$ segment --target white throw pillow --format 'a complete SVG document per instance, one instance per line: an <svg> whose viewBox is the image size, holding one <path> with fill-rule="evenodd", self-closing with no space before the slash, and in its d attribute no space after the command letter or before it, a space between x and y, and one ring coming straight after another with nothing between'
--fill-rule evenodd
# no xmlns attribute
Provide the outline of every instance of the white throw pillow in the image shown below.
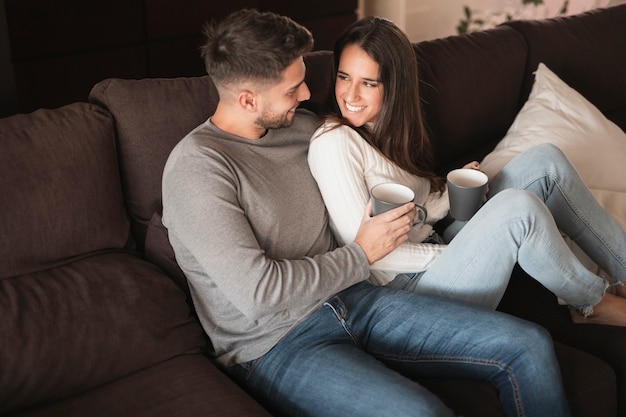
<svg viewBox="0 0 626 417"><path fill-rule="evenodd" d="M536 72L534 85L527 101L517 116L506 135L491 153L487 155L481 163L481 168L492 178L508 161L528 148L541 143L551 143L559 147L568 157L602 207L610 213L625 231L626 229L626 133L608 119L593 105L580 94L565 83L541 62Z"/></svg>

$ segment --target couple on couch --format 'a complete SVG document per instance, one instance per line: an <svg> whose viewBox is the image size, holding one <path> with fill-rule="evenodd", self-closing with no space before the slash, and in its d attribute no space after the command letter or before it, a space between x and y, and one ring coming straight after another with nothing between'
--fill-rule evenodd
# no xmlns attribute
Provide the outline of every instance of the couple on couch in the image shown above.
<svg viewBox="0 0 626 417"><path fill-rule="evenodd" d="M445 235L455 236L447 246L432 227L446 216L449 208L444 182L433 173L432 151L421 120L417 87L417 71L410 42L398 28L385 19L367 18L349 27L335 44L335 107L325 121L296 107L309 98L302 55L312 48L313 39L307 29L280 15L243 10L207 27L203 54L208 72L219 91L220 101L213 116L186 136L171 153L163 174L163 217L177 261L187 277L198 315L212 342L214 356L229 373L270 409L280 414L319 415L453 415L439 399L411 379L431 375L490 381L498 390L506 415L561 416L569 414L551 339L542 328L492 310L500 300L516 263L572 306L574 320L625 325L626 319L621 287L615 286L616 295L605 291L610 284L587 270L572 254L559 233L567 233L614 278L626 280L623 232L595 201L564 156L551 145L524 152L490 181L489 202L467 223L453 222ZM413 228L415 209L413 202L371 218L368 189L379 182L399 182L411 187L430 215L424 224ZM476 162L465 167L478 169Z"/></svg>

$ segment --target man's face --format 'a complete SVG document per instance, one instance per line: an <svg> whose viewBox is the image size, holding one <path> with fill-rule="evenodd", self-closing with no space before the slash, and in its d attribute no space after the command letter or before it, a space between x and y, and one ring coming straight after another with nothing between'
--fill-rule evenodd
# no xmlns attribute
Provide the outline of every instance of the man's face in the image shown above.
<svg viewBox="0 0 626 417"><path fill-rule="evenodd" d="M264 129L276 129L291 126L293 122L295 111L300 103L310 98L310 92L304 80L305 74L305 67L302 57L296 60L284 70L281 82L269 88L264 92L259 117L255 120L256 125Z"/></svg>

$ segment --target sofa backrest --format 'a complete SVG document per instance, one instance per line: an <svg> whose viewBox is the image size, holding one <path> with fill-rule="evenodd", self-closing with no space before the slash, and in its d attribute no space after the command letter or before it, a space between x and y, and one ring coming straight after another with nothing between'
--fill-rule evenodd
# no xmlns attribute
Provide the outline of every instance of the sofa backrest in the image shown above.
<svg viewBox="0 0 626 417"><path fill-rule="evenodd" d="M418 43L414 45L418 62L422 103L426 124L435 147L438 170L443 173L463 165L472 160L479 160L496 145L505 134L518 112L520 87L524 76L527 49L522 36L512 29L505 26L489 30Z"/></svg>
<svg viewBox="0 0 626 417"><path fill-rule="evenodd" d="M30 114L12 116L0 120L0 214L0 279L43 270L67 263L71 260L97 251L125 248L129 240L129 223L122 196L115 144L115 135L111 115L101 108L84 103L76 103L54 110L43 109Z"/></svg>
<svg viewBox="0 0 626 417"><path fill-rule="evenodd" d="M218 98L217 92L209 76L188 78L128 80L122 79L108 79L94 85L88 100L107 109L114 118L124 195L132 223L133 236L138 246L142 250L147 227L153 214L161 209L161 175L169 153L183 136L206 119L214 112Z"/></svg>
<svg viewBox="0 0 626 417"><path fill-rule="evenodd" d="M544 63L566 83L580 93L608 117L626 131L626 52L626 39L624 27L626 23L626 3L608 8L595 9L578 15L544 20L535 20L513 21L505 24L522 34L529 50L525 68L524 83L519 105L526 101L534 80L534 72L540 62Z"/></svg>

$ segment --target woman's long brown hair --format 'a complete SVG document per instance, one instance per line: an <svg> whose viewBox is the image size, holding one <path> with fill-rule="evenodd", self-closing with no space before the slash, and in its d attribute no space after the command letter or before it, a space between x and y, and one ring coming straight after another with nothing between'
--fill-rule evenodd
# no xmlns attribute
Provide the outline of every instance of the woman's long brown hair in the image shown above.
<svg viewBox="0 0 626 417"><path fill-rule="evenodd" d="M379 64L379 79L383 86L383 101L379 114L371 126L354 127L342 117L333 90L330 106L332 115L341 123L353 127L371 145L391 161L401 168L415 175L429 179L432 191L443 191L445 183L444 179L435 174L434 167L434 151L424 125L418 87L418 73L417 62L412 45L404 33L389 20L378 17L368 17L356 22L346 29L336 41L334 49L334 67L336 76L341 54L347 45L356 45L363 49L371 58Z"/></svg>

